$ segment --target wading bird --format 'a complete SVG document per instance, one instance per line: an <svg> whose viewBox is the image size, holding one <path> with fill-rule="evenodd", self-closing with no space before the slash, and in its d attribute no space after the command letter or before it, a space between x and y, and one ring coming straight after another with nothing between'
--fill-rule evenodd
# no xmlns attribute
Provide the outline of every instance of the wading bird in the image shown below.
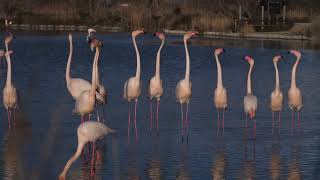
<svg viewBox="0 0 320 180"><path fill-rule="evenodd" d="M152 110L152 100L155 99L157 100L156 120L156 125L158 133L159 131L158 123L159 105L160 99L163 93L163 90L162 81L160 77L160 56L161 50L163 47L165 39L165 35L159 32L155 32L154 35L158 37L161 41L161 44L158 50L156 60L156 68L155 75L150 79L149 88L150 106L150 130L152 130L152 119L153 115Z"/></svg>
<svg viewBox="0 0 320 180"><path fill-rule="evenodd" d="M193 37L198 35L198 32L194 31L188 31L184 36L183 41L184 39L184 44L186 56L186 65L185 78L179 81L176 87L176 98L179 103L180 103L181 114L182 124L181 122L182 134L182 140L183 142L184 132L184 122L185 124L185 125L187 137L188 140L188 108L192 92L192 84L190 80L190 59L187 44L187 40ZM184 121L183 104L186 104L185 123Z"/></svg>
<svg viewBox="0 0 320 180"><path fill-rule="evenodd" d="M256 96L254 95L253 94L251 88L251 75L254 64L254 62L253 58L249 56L245 56L245 58L244 58L250 65L250 67L247 78L247 94L244 98L244 110L246 114L246 128L248 127L247 120L247 114L251 120L254 120L254 126L253 130L254 134L254 139L256 136L256 123L255 116L257 108L257 105L258 101Z"/></svg>
<svg viewBox="0 0 320 180"><path fill-rule="evenodd" d="M92 142L92 150L91 175L93 175L94 154L95 152L95 142L103 138L109 134L114 132L116 131L112 129L103 124L104 123L93 121L87 121L81 124L80 124L77 130L78 142L77 149L74 155L69 159L60 175L59 176L59 180L64 180L68 170L70 167L74 162L80 156L82 151L84 147L87 143Z"/></svg>
<svg viewBox="0 0 320 180"><path fill-rule="evenodd" d="M136 75L133 77L131 77L125 82L124 87L124 96L123 94L124 99L128 101L129 106L128 113L128 142L129 144L130 132L130 101L133 100L135 101L134 116L135 136L137 142L138 138L136 121L136 117L137 105L138 99L141 93L142 84L140 78L141 69L140 64L140 55L137 46L136 41L136 37L139 35L144 33L144 31L142 30L136 30L132 32L132 38L136 53L136 59L137 63L136 68Z"/></svg>
<svg viewBox="0 0 320 180"><path fill-rule="evenodd" d="M272 92L270 98L270 106L272 113L272 133L273 135L274 125L274 116L275 112L278 112L278 125L279 131L278 131L280 134L280 126L281 121L280 116L283 106L283 94L280 88L279 78L279 74L277 64L280 59L282 59L282 56L278 55L273 58L273 62L275 70L275 88Z"/></svg>
<svg viewBox="0 0 320 180"><path fill-rule="evenodd" d="M296 73L297 67L299 63L301 58L301 54L299 51L295 50L291 50L288 52L292 54L296 57L296 61L294 65L293 66L292 71L291 84L290 88L288 92L288 101L289 107L292 111L291 129L291 133L293 132L294 126L294 111L296 111L298 115L298 127L299 133L301 129L300 120L300 111L303 105L302 104L302 97L300 89L297 87L296 82Z"/></svg>
<svg viewBox="0 0 320 180"><path fill-rule="evenodd" d="M223 50L225 49L219 48L214 51L217 67L217 87L214 92L214 103L217 110L218 116L218 132L219 134L220 126L220 120L219 111L222 111L222 121L223 135L224 133L224 113L227 108L227 93L226 89L223 85L222 80L222 71L218 56L225 51Z"/></svg>

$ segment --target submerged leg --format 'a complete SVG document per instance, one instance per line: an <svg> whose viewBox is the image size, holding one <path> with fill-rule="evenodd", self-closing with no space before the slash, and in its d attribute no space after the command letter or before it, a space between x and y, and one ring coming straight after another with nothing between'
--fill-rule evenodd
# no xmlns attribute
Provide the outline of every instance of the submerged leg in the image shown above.
<svg viewBox="0 0 320 180"><path fill-rule="evenodd" d="M14 124L14 128L16 125L16 108L14 108L13 111L13 119L14 123L13 121Z"/></svg>
<svg viewBox="0 0 320 180"><path fill-rule="evenodd" d="M157 102L157 106L156 117L156 121L157 131L159 134L159 127L158 123L159 113L159 104L160 100L158 100Z"/></svg>
<svg viewBox="0 0 320 180"><path fill-rule="evenodd" d="M254 118L254 139L256 139L256 120Z"/></svg>
<svg viewBox="0 0 320 180"><path fill-rule="evenodd" d="M281 123L281 112L279 112L278 121L278 132L280 135Z"/></svg>
<svg viewBox="0 0 320 180"><path fill-rule="evenodd" d="M128 143L129 145L130 139L130 101L128 104L128 127L127 131Z"/></svg>
<svg viewBox="0 0 320 180"><path fill-rule="evenodd" d="M135 133L136 143L138 140L137 127L136 120L137 106L138 99L136 99L135 102L135 106L134 119Z"/></svg>
<svg viewBox="0 0 320 180"><path fill-rule="evenodd" d="M183 106L181 102L180 106L181 112L181 131L182 135L181 133L182 137L182 141L183 141L184 131L184 121L183 123L184 119L183 110Z"/></svg>
<svg viewBox="0 0 320 180"><path fill-rule="evenodd" d="M223 109L222 122L223 134L224 136L224 116L225 110Z"/></svg>
<svg viewBox="0 0 320 180"><path fill-rule="evenodd" d="M300 115L300 111L298 111L298 132L301 133L301 128Z"/></svg>
<svg viewBox="0 0 320 180"><path fill-rule="evenodd" d="M246 113L245 117L246 121L246 128L248 128L248 115Z"/></svg>
<svg viewBox="0 0 320 180"><path fill-rule="evenodd" d="M152 129L153 124L152 126L153 121L152 118L153 118L152 113L153 115L152 110L152 100L150 100L150 132Z"/></svg>
<svg viewBox="0 0 320 180"><path fill-rule="evenodd" d="M294 112L292 109L291 118L291 136L293 134L294 124Z"/></svg>
<svg viewBox="0 0 320 180"><path fill-rule="evenodd" d="M7 109L8 122L9 130L11 127L11 123L10 120L11 122L10 117L10 111L11 110Z"/></svg>
<svg viewBox="0 0 320 180"><path fill-rule="evenodd" d="M220 120L219 109L217 109L217 117L218 121L217 134L218 136L220 129Z"/></svg>
<svg viewBox="0 0 320 180"><path fill-rule="evenodd" d="M95 175L94 174L94 168L93 170L94 165L95 153L95 142L92 142L92 153L91 168L91 176Z"/></svg>
<svg viewBox="0 0 320 180"><path fill-rule="evenodd" d="M274 126L274 112L272 112L272 134L273 136Z"/></svg>
<svg viewBox="0 0 320 180"><path fill-rule="evenodd" d="M189 132L188 123L188 115L189 107L189 103L187 103L186 108L186 123L185 121L186 125L186 131L188 137L188 130Z"/></svg>

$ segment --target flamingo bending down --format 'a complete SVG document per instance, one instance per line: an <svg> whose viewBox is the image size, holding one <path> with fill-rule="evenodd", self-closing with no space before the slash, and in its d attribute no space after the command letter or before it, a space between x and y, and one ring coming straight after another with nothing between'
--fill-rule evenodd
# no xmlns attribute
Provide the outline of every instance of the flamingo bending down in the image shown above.
<svg viewBox="0 0 320 180"><path fill-rule="evenodd" d="M280 118L280 114L283 108L283 94L280 88L279 78L279 74L277 64L280 59L282 59L282 56L278 55L273 58L273 62L275 70L276 75L275 78L276 82L275 84L275 88L272 92L270 98L270 106L272 113L272 133L273 135L274 123L274 113L277 112L278 112L278 123L279 131L278 131L280 134L280 125L281 121Z"/></svg>
<svg viewBox="0 0 320 180"><path fill-rule="evenodd" d="M84 120L84 116L88 114L90 118L90 114L94 111L94 107L96 100L95 96L96 92L96 69L99 58L100 51L100 47L98 46L94 48L96 48L96 51L93 63L92 74L92 85L91 90L87 90L82 92L78 98L76 100L75 107L73 111L73 112L79 114L81 117L83 123Z"/></svg>
<svg viewBox="0 0 320 180"><path fill-rule="evenodd" d="M157 105L156 120L156 124L157 130L159 133L158 121L159 105L160 99L163 93L163 90L162 81L160 77L160 56L161 50L163 47L165 39L165 35L159 32L154 33L154 35L158 37L161 41L161 44L159 48L157 53L156 64L156 68L155 75L150 79L149 88L150 106L150 130L152 130L152 114L153 116L152 109L152 100L155 99L157 100Z"/></svg>
<svg viewBox="0 0 320 180"><path fill-rule="evenodd" d="M291 131L292 134L294 127L294 112L295 110L298 114L298 125L299 131L301 130L300 119L300 111L303 105L302 104L302 97L300 89L297 87L296 82L296 70L301 58L301 54L299 51L295 50L290 50L289 53L294 54L292 55L296 56L296 61L292 69L291 85L289 90L288 93L288 101L289 107L292 111Z"/></svg>
<svg viewBox="0 0 320 180"><path fill-rule="evenodd" d="M137 129L136 120L136 112L138 99L141 93L142 84L140 78L141 69L140 64L140 55L137 46L136 41L136 37L139 35L144 33L144 31L140 30L136 30L132 32L132 38L136 53L136 59L137 63L136 68L136 75L133 77L131 77L125 82L124 87L124 96L123 94L124 99L128 101L130 106L130 101L133 100L135 100L135 105L134 120L135 132L136 142L138 139ZM128 116L128 142L129 144L130 132L130 107L129 105Z"/></svg>
<svg viewBox="0 0 320 180"><path fill-rule="evenodd" d="M68 35L69 43L69 55L67 64L66 69L66 75L65 73L66 79L67 87L72 97L76 100L80 95L83 91L86 91L91 89L91 85L90 82L80 78L71 78L70 73L70 68L72 59L73 51L72 35L70 34ZM97 91L95 95L97 100L102 101L103 101L103 98Z"/></svg>
<svg viewBox="0 0 320 180"><path fill-rule="evenodd" d="M220 124L219 111L221 110L223 114L222 119L222 123L223 133L224 135L224 113L227 108L227 93L226 89L223 85L222 80L222 71L218 56L223 52L224 52L224 49L220 48L217 48L214 53L216 61L217 67L217 87L214 92L214 103L218 113L218 132L219 134Z"/></svg>
<svg viewBox="0 0 320 180"><path fill-rule="evenodd" d="M101 139L111 133L115 133L115 130L112 129L103 124L104 123L93 121L87 121L81 124L80 124L77 130L78 142L77 149L74 155L69 159L60 175L59 176L59 180L65 180L65 177L69 168L80 155L84 147L88 142L92 142L92 154L91 175L93 175L94 154L95 150L94 148L94 144L96 141Z"/></svg>
<svg viewBox="0 0 320 180"><path fill-rule="evenodd" d="M3 102L5 107L7 111L8 119L8 125L10 129L11 127L11 122L10 124L11 118L11 114L13 110L13 115L14 127L16 123L15 120L15 111L18 106L18 96L17 91L15 87L12 82L12 68L10 55L12 54L12 51L9 51L8 48L9 43L12 41L13 37L11 33L10 34L10 35L5 38L5 43L6 51L5 55L7 63L7 75L6 84L3 90Z"/></svg>
<svg viewBox="0 0 320 180"><path fill-rule="evenodd" d="M255 116L257 108L257 105L258 101L256 96L254 95L253 94L251 88L251 75L254 64L254 62L253 58L249 56L245 56L245 58L244 58L250 65L250 67L247 78L247 94L244 98L244 110L246 114L246 128L248 127L247 122L247 115L249 115L249 118L253 120L254 120L254 139L256 136L256 123Z"/></svg>
<svg viewBox="0 0 320 180"><path fill-rule="evenodd" d="M194 36L198 35L198 32L194 31L188 31L184 36L184 44L186 55L186 65L185 78L179 81L176 87L176 96L177 100L180 104L181 111L182 127L182 140L183 142L184 132L184 122L186 127L187 138L188 140L188 107L192 92L192 84L190 80L190 59L187 44L187 40L193 37ZM183 108L183 104L186 104L186 109L185 122L184 121Z"/></svg>

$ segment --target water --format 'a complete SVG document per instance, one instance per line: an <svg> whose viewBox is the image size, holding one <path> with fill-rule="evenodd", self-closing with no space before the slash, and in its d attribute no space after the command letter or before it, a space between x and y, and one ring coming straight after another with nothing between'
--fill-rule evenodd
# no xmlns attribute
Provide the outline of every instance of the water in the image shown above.
<svg viewBox="0 0 320 180"><path fill-rule="evenodd" d="M109 136L99 144L99 153L102 159L96 166L96 179L214 179L247 179L251 177L255 179L318 179L319 166L319 139L320 115L318 106L320 101L320 90L319 63L320 54L317 50L319 46L297 41L212 40L202 38L193 40L189 47L191 59L191 78L193 85L193 92L190 107L190 127L189 143L181 144L180 127L180 109L175 100L175 87L177 82L184 77L185 63L183 45L179 36L170 36L162 52L161 73L165 92L161 101L159 123L161 135L157 136L155 130L150 136L149 127L149 102L146 95L148 82L155 70L155 56L160 43L158 39L148 34L138 38L138 45L141 54L143 91L138 104L138 124L139 142L134 144L134 128L131 129L131 144L127 145L127 104L122 97L124 81L135 74L135 54L130 35L118 33L98 36L104 43L100 64L100 79L109 92L108 98L109 104L100 110L108 125L117 130L116 136ZM67 161L74 152L77 145L76 129L80 122L80 117L71 114L75 103L67 91L65 80L65 69L68 53L67 35L48 35L20 34L13 44L13 81L20 93L21 101L15 130L8 131L6 113L3 107L1 111L1 127L0 176L6 179L56 179ZM302 50L303 57L298 68L297 83L302 90L304 105L301 115L303 135L290 136L290 123L291 113L287 105L287 96L285 96L285 108L282 114L281 135L272 137L271 132L271 113L268 107L270 94L274 87L274 70L271 58L277 54L284 55L284 60L279 62L281 90L286 94L290 84L291 69L295 59L287 53L288 48L298 48ZM213 91L216 85L216 66L213 56L213 48L220 47L226 48L226 53L221 56L224 84L228 90L229 106L225 116L225 137L217 137L217 115L213 105ZM251 140L251 129L246 133L244 128L245 118L242 104L246 89L246 76L249 65L241 58L246 55L252 55L256 61L253 76L253 90L259 101L257 115L257 141ZM90 80L93 55L85 42L85 34L74 34L74 55L71 70L72 77L79 77ZM90 179L90 164L79 158L67 174L68 179ZM6 68L1 64L0 72L1 84L4 88ZM252 122L248 123L252 128Z"/></svg>

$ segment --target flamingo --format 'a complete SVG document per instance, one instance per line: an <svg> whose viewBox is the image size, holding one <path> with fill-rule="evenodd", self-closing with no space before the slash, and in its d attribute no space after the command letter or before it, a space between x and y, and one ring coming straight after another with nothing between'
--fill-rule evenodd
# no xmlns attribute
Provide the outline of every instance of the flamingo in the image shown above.
<svg viewBox="0 0 320 180"><path fill-rule="evenodd" d="M161 40L161 44L159 48L157 53L156 64L156 68L155 75L150 79L149 88L150 106L150 131L152 128L152 100L155 99L157 100L157 104L156 121L157 131L159 132L158 124L158 120L159 106L160 99L163 93L162 81L160 77L160 56L161 50L163 47L165 39L165 35L163 33L157 32L153 34L158 37Z"/></svg>
<svg viewBox="0 0 320 180"><path fill-rule="evenodd" d="M11 60L10 56L12 53L12 51L9 51L8 45L10 44L14 37L10 32L9 34L5 39L5 43L6 51L5 55L7 63L7 67L8 67L7 71L7 75L6 84L3 90L3 102L5 107L7 111L8 119L8 124L10 129L11 127L11 122L10 124L11 118L11 114L13 110L14 127L16 123L15 120L15 111L18 106L18 96L17 91L15 87L12 82L12 73Z"/></svg>
<svg viewBox="0 0 320 180"><path fill-rule="evenodd" d="M198 32L194 31L188 31L184 36L184 44L186 55L186 65L185 78L179 81L176 87L176 98L177 100L180 104L181 111L181 115L182 123L181 122L182 128L182 140L183 142L184 132L184 121L183 108L183 104L186 104L186 111L185 120L187 135L187 140L188 138L188 107L192 92L192 84L190 80L190 59L187 44L187 40L193 37L198 35Z"/></svg>
<svg viewBox="0 0 320 180"><path fill-rule="evenodd" d="M270 106L272 113L272 133L273 135L274 123L274 113L277 112L278 112L278 120L279 134L280 132L280 116L283 106L283 94L280 88L279 78L279 74L277 64L280 59L282 59L282 56L278 55L273 58L273 62L275 70L276 76L275 81L276 79L275 88L272 92L270 98Z"/></svg>
<svg viewBox="0 0 320 180"><path fill-rule="evenodd" d="M249 56L245 56L245 58L244 58L250 65L250 67L247 78L247 94L244 98L244 110L246 114L246 128L248 127L247 122L247 115L249 115L249 118L253 120L254 120L254 139L256 136L256 123L255 116L257 108L257 105L258 101L256 96L254 95L253 94L251 88L251 75L254 64L254 60L253 58Z"/></svg>
<svg viewBox="0 0 320 180"><path fill-rule="evenodd" d="M295 110L298 114L298 125L299 131L301 130L300 121L300 111L303 105L302 104L302 97L300 89L297 87L296 82L296 70L301 58L301 54L299 51L295 50L291 50L288 52L292 54L296 57L296 61L294 65L293 66L292 71L291 84L290 88L288 92L288 101L289 107L292 111L291 129L291 133L293 131L294 121L294 112Z"/></svg>
<svg viewBox="0 0 320 180"><path fill-rule="evenodd" d="M217 88L215 89L214 96L214 103L218 113L218 132L219 134L220 124L219 111L221 110L223 115L222 117L222 121L223 133L224 135L224 113L227 108L227 93L226 89L223 85L222 80L222 71L218 56L225 51L223 50L225 49L219 48L214 51L217 67Z"/></svg>
<svg viewBox="0 0 320 180"><path fill-rule="evenodd" d="M76 100L80 95L83 91L86 91L91 89L91 85L90 82L80 78L71 78L70 73L70 68L72 59L73 51L72 34L69 34L68 36L69 42L69 46L70 50L69 51L69 55L67 64L66 69L66 75L65 73L66 79L67 87L72 97ZM103 97L98 93L96 91L96 95L95 95L98 100L103 101Z"/></svg>
<svg viewBox="0 0 320 180"><path fill-rule="evenodd" d="M87 143L92 142L92 154L91 171L91 175L93 175L94 154L95 152L94 148L95 144L96 141L101 139L108 135L108 134L115 133L115 130L112 129L103 124L103 123L95 121L87 121L81 124L80 124L77 130L78 142L77 149L75 153L67 162L63 170L60 174L59 176L59 180L65 180L66 174L70 167L77 159L81 154L82 151L84 147Z"/></svg>
<svg viewBox="0 0 320 180"><path fill-rule="evenodd" d="M90 114L94 111L94 107L96 100L95 96L96 92L96 69L99 58L100 52L100 47L98 46L94 48L96 48L96 51L93 63L92 74L92 85L90 90L83 91L80 95L76 100L75 107L73 111L75 113L80 115L83 123L84 120L84 116L88 114L89 114L89 121L90 119Z"/></svg>
<svg viewBox="0 0 320 180"><path fill-rule="evenodd" d="M140 67L140 55L137 46L136 41L136 37L139 35L144 33L144 31L142 30L136 30L132 32L132 38L136 53L136 59L137 63L136 70L136 75L133 77L131 77L125 82L124 87L124 96L123 94L124 99L128 101L130 106L130 101L133 100L135 100L135 107L134 118L135 134L136 142L138 139L137 129L136 120L136 114L138 98L140 96L141 92L142 84L140 78ZM130 132L130 107L129 105L128 116L128 142L129 144Z"/></svg>

